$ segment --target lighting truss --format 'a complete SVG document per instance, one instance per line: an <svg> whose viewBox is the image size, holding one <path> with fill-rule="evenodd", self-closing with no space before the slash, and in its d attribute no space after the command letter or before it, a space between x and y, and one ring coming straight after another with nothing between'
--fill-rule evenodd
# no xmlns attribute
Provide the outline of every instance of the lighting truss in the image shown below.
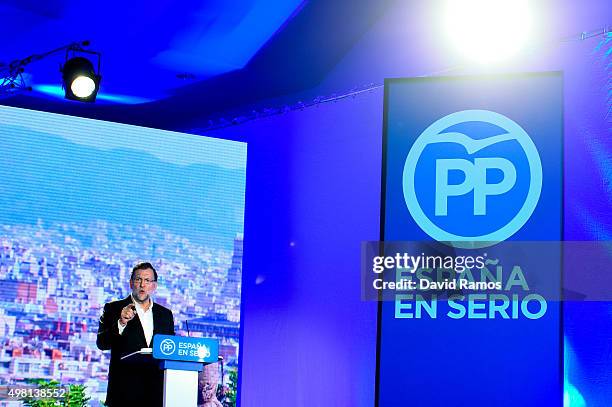
<svg viewBox="0 0 612 407"><path fill-rule="evenodd" d="M89 45L89 41L83 41L81 42L76 42L62 46L44 53L38 54L34 54L22 59L17 59L7 64L0 63L0 98L11 96L17 93L32 90L31 86L27 85L24 75L26 66L34 62L36 62L63 51L66 51L66 58L71 53L84 53L97 55L98 59L98 74L100 69L100 54L96 52L90 51L83 48Z"/></svg>

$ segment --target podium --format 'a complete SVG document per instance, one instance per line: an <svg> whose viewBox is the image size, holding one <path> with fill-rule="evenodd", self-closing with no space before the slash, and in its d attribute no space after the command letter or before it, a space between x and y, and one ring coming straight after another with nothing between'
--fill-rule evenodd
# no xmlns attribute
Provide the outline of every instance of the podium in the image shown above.
<svg viewBox="0 0 612 407"><path fill-rule="evenodd" d="M153 339L152 356L160 362L160 368L164 370L163 401L163 407L197 407L198 397L198 374L205 365L218 361L218 353L219 345L217 340L208 338L197 338L156 334Z"/></svg>

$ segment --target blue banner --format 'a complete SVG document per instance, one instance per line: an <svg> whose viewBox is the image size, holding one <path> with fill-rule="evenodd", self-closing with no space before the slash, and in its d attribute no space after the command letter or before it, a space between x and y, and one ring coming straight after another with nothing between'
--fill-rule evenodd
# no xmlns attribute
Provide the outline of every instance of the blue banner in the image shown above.
<svg viewBox="0 0 612 407"><path fill-rule="evenodd" d="M401 79L386 80L385 85L382 216L382 240L424 242L425 249L392 258L378 255L374 270L405 260L407 269L392 268L405 292L395 295L395 300L380 301L377 369L377 405L381 407L405 406L562 406L563 378L562 312L560 298L561 272L561 251L555 249L544 252L499 244L505 241L562 241L563 167L563 79L560 73L518 75ZM437 258L450 264L459 259L473 259L474 265L453 283L434 266L410 270L411 265ZM461 285L477 286L477 282L488 282L486 292L469 295L455 289ZM408 291L426 286L447 287L441 302L437 291L432 295ZM533 291L536 286L546 288L546 294Z"/></svg>
<svg viewBox="0 0 612 407"><path fill-rule="evenodd" d="M196 338L179 336L161 335L159 334L154 336L153 345L153 357L157 359L178 361L195 362L212 363L218 361L218 353L219 345L217 340L208 338Z"/></svg>

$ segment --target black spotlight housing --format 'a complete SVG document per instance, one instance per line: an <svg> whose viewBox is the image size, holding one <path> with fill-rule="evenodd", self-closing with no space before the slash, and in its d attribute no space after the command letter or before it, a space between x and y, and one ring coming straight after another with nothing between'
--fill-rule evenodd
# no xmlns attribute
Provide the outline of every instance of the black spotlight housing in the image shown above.
<svg viewBox="0 0 612 407"><path fill-rule="evenodd" d="M71 100L86 102L95 102L99 88L101 79L98 66L98 74L94 69L94 67L90 60L81 56L77 56L66 60L61 68L65 98Z"/></svg>

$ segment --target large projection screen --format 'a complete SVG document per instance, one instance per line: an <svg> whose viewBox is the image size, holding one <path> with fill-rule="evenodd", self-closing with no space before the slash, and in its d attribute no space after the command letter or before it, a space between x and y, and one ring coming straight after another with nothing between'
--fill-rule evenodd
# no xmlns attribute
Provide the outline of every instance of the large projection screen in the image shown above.
<svg viewBox="0 0 612 407"><path fill-rule="evenodd" d="M105 399L109 354L95 347L98 323L104 303L128 297L131 267L139 261L150 261L159 271L159 284L153 300L173 310L176 334L218 338L224 362L225 384L234 380L238 365L246 156L246 143L0 106L0 228L0 385L22 385L33 379L56 380L63 384L85 384L93 407Z"/></svg>

